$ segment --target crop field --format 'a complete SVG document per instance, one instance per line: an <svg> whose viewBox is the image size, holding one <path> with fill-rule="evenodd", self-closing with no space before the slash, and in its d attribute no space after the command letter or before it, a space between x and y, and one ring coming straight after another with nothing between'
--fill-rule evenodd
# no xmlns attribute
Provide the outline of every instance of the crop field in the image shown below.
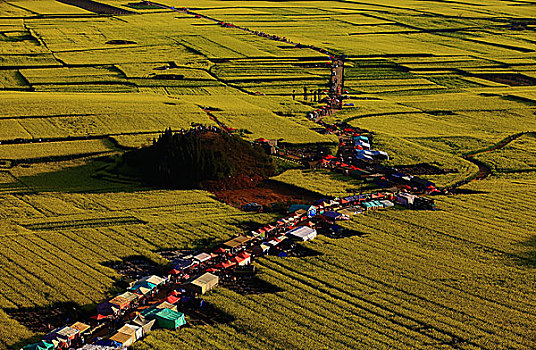
<svg viewBox="0 0 536 350"><path fill-rule="evenodd" d="M337 144L336 136L317 133L318 126L305 115L324 104L313 98L313 91L325 98L330 78L330 54L345 54L343 109L323 120L330 123L343 121L374 133L373 148L388 151L392 166L408 166L425 163L450 171L442 175L422 175L442 188L465 182L488 168L488 176L462 185L458 194L435 196L438 211L378 210L354 216L342 225L357 234L337 240L323 236L304 244L318 254L306 257L267 257L255 260L260 279L279 288L275 293L243 295L221 287L205 297L208 302L232 320L173 331L158 330L134 345L134 350L167 349L536 349L536 227L533 207L536 203L536 55L535 35L536 5L535 1L444 1L384 0L359 2L337 1L274 1L162 0L158 4L188 8L200 16L127 1L103 0L98 2L133 14L100 15L91 10L51 0L0 0L0 267L0 349L18 349L42 335L30 331L15 315L22 310L42 312L68 301L87 309L114 293L120 275L107 263L138 254L157 264L167 263L157 252L168 249L201 249L200 242L219 242L244 231L244 224L272 222L275 215L246 213L216 200L211 193L199 190L160 190L102 171L115 160L103 156L151 143L164 129L185 130L196 124L215 126L221 123L238 130L245 139L269 138L296 145ZM275 179L319 194L338 196L372 190L372 184L323 170L291 169ZM259 35L237 28L221 26L220 21L257 31ZM286 40L270 40L272 34Z"/></svg>

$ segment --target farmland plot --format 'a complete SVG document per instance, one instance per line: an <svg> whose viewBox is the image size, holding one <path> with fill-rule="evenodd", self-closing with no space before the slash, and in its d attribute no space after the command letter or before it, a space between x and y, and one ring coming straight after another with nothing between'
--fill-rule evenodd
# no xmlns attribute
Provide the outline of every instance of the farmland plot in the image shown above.
<svg viewBox="0 0 536 350"><path fill-rule="evenodd" d="M534 214L535 183L532 136L526 134L499 150L474 156L492 168L493 175L462 187L469 194L435 197L440 211L374 211L354 217L343 226L363 234L336 240L321 236L307 246L320 254L303 258L270 258L256 260L260 279L280 288L280 292L246 296L221 288L205 298L235 320L186 328L179 332L157 331L135 345L136 349L216 348L415 349L535 349ZM55 1L10 0L0 3L0 86L1 90L32 89L45 92L0 92L0 140L89 136L113 137L119 144L132 147L147 144L165 128L188 128L193 123L216 125L215 119L241 131L248 140L264 137L295 143L336 143L336 139L310 130L318 126L303 116L320 105L300 95L303 89L325 89L329 75L327 54L250 34L183 13L130 7L127 1L107 0L102 2L139 13L127 16L97 16ZM465 154L487 148L512 134L535 130L536 75L532 26L534 7L531 3L470 0L463 3L382 0L373 2L287 2L199 0L195 6L198 13L349 56L345 64L345 88L351 104L325 121L344 121L375 133L373 146L389 152L392 166L428 163L459 172L426 177L440 185L450 185L475 174L478 168L461 157ZM204 191L159 191L99 172L106 163L88 158L16 166L3 162L0 171L0 219L2 268L0 272L0 347L19 347L33 335L8 313L70 300L81 306L104 300L119 274L101 263L138 254L163 264L157 250L195 247L198 238L222 240L242 231L236 226L246 221L267 222L274 218L265 214L247 214L220 203ZM97 140L0 146L0 158L13 159L79 155L84 148L97 152L110 150L110 144ZM324 194L341 195L363 188L361 182L321 171L291 170L277 179ZM190 2L162 0L165 5L192 7Z"/></svg>

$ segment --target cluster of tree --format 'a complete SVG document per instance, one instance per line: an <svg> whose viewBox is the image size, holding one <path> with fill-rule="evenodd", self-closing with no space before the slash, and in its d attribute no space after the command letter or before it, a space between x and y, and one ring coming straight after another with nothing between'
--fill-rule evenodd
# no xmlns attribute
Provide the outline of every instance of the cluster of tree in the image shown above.
<svg viewBox="0 0 536 350"><path fill-rule="evenodd" d="M198 132L174 133L168 128L158 139L153 141L153 145L125 153L124 158L127 165L135 169L147 183L161 187L186 189L191 188L202 188L204 182L224 180L237 175L269 177L275 173L274 163L271 159L259 146L251 144L237 136L227 134L220 132Z"/></svg>

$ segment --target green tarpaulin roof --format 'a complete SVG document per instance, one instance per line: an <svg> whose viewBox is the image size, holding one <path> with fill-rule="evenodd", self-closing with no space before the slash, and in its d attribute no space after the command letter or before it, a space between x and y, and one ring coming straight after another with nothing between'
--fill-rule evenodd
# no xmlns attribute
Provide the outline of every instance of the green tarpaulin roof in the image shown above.
<svg viewBox="0 0 536 350"><path fill-rule="evenodd" d="M41 342L24 346L23 349L26 350L45 350L54 349L54 345L52 343L44 342L46 341L41 341Z"/></svg>
<svg viewBox="0 0 536 350"><path fill-rule="evenodd" d="M172 310L165 308L163 309L160 310L162 311L157 312L156 315L158 317L170 320L175 320L179 318L181 318L185 315L182 313L176 312Z"/></svg>

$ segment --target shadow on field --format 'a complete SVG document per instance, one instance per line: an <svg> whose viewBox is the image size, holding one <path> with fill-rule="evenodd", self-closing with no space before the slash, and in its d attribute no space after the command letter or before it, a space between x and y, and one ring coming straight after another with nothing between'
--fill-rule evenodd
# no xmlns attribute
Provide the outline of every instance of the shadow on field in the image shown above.
<svg viewBox="0 0 536 350"><path fill-rule="evenodd" d="M3 309L9 316L33 332L38 332L47 333L55 328L71 324L79 320L83 320L83 316L87 311L75 303L71 302L59 302L43 307L22 308L12 309ZM29 340L26 340L20 344L16 344L12 347L20 348L22 343L27 344Z"/></svg>
<svg viewBox="0 0 536 350"><path fill-rule="evenodd" d="M520 257L520 263L525 266L533 268L536 268L536 235L534 235L526 241L521 243L523 246L528 247L527 251L522 255Z"/></svg>
<svg viewBox="0 0 536 350"><path fill-rule="evenodd" d="M25 193L48 192L75 192L80 193L89 192L93 193L98 192L123 192L147 190L150 189L133 180L128 178L110 175L102 170L109 166L112 160L106 157L98 157L100 158L86 159L54 163L28 164L23 164L10 170L11 174L17 178L18 186L13 190L13 184L0 183L0 193L5 191Z"/></svg>

